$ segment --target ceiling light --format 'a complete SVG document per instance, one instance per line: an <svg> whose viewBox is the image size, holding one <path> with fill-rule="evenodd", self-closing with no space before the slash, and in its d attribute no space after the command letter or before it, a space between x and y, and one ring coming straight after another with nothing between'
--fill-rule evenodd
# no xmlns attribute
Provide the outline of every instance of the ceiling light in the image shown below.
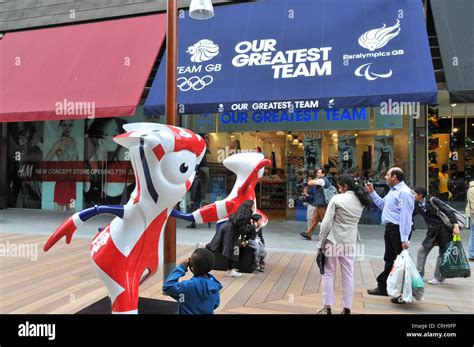
<svg viewBox="0 0 474 347"><path fill-rule="evenodd" d="M211 0L192 0L190 5L189 12L189 16L194 19L200 20L204 20L212 18L214 16L214 12L212 2Z"/></svg>

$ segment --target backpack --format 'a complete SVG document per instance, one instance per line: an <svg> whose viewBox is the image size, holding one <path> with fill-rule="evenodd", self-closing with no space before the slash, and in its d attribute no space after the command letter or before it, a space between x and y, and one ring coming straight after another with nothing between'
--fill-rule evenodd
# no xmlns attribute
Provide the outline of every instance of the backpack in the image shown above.
<svg viewBox="0 0 474 347"><path fill-rule="evenodd" d="M337 189L332 185L331 185L327 188L323 188L324 196L326 205L327 204L329 204L329 202L334 195L338 194Z"/></svg>
<svg viewBox="0 0 474 347"><path fill-rule="evenodd" d="M436 200L439 201L443 206L443 207L451 211L455 216L457 220L457 224L458 224L460 228L466 228L467 226L467 221L465 217L458 211L440 200ZM449 220L448 216L443 212L440 209L436 204L433 199L434 198L430 198L429 202L435 210L438 216L447 227L451 230L452 230L453 226Z"/></svg>

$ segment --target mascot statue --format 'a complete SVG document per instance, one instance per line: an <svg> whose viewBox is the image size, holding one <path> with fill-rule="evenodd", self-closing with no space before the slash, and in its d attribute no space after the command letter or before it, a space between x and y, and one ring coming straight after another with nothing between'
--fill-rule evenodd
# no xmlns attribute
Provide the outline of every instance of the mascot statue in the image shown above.
<svg viewBox="0 0 474 347"><path fill-rule="evenodd" d="M114 141L128 149L130 159L135 175L136 186L128 203L124 206L96 206L76 213L59 226L43 247L46 252L65 235L68 245L76 229L91 218L100 214L111 214L116 217L94 237L90 245L90 254L95 271L108 290L112 303L112 313L138 313L139 284L156 272L159 262L160 237L173 208L184 196L194 180L196 168L205 154L206 146L205 141L198 135L189 130L155 123L134 123L124 125L125 133L115 137Z"/></svg>

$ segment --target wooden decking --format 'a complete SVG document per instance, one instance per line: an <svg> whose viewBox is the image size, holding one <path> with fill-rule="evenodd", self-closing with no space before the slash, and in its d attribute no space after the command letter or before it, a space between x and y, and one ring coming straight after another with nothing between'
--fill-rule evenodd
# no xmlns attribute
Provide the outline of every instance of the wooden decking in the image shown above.
<svg viewBox="0 0 474 347"><path fill-rule="evenodd" d="M95 275L89 259L89 239L76 239L68 246L62 241L46 254L42 250L42 246L46 240L46 236L39 236L0 233L0 243L38 245L38 260L22 257L0 257L0 313L33 313L71 314L76 312L107 295L105 288ZM223 283L224 288L221 292L221 304L215 313L222 314L314 314L321 306L321 276L315 263L313 255L269 252L265 273L244 274L241 278L225 278L225 273L217 271L212 273ZM474 284L472 279L452 279L442 286L426 286L425 291L425 301L407 305L392 305L387 297L375 297L367 295L366 289L374 287L376 283L375 278L384 265L381 259L366 259L356 262L353 314L441 313L445 314L462 313L474 313ZM141 286L140 296L168 300L173 299L162 295L162 273L161 270ZM339 270L336 279L336 302L335 311L340 311L341 293ZM194 247L178 246L178 262L188 257ZM426 274L433 274L433 263L427 263Z"/></svg>

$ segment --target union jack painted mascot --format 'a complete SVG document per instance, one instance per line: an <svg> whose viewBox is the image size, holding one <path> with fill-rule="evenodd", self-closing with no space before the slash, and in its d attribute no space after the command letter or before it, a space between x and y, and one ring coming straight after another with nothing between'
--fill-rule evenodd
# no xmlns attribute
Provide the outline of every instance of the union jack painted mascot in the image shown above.
<svg viewBox="0 0 474 347"><path fill-rule="evenodd" d="M116 217L94 237L90 245L90 253L93 265L98 276L106 287L111 298L113 313L138 313L139 284L156 272L159 263L160 243L162 232L174 206L179 202L189 189L194 179L196 168L205 154L206 147L205 142L200 136L187 129L152 123L136 123L124 125L125 133L115 137L114 141L127 148L135 176L136 187L126 205L106 206L96 206L76 213L59 226L43 247L46 252L64 236L69 244L76 229L91 218L100 214L110 214Z"/></svg>

